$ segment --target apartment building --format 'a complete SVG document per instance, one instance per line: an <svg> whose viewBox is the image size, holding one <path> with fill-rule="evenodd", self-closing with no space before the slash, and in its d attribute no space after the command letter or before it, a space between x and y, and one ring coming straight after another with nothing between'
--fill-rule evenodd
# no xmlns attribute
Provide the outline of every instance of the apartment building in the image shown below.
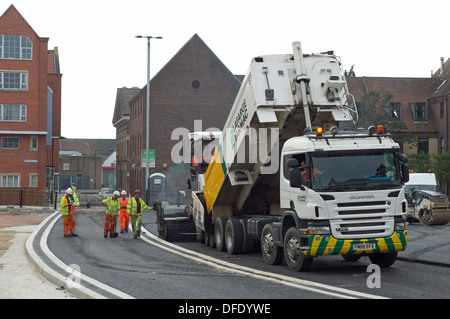
<svg viewBox="0 0 450 319"><path fill-rule="evenodd" d="M30 187L43 189L52 187L55 173L59 171L59 145L55 140L61 136L61 81L62 75L60 71L58 48L48 49L49 38L41 37L37 34L15 7L11 5L0 17L0 169L0 187Z"/></svg>

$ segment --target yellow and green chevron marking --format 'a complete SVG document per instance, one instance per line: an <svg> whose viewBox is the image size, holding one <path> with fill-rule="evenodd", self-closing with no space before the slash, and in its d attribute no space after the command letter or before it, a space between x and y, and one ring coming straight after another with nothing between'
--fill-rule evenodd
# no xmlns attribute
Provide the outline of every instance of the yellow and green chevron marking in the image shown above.
<svg viewBox="0 0 450 319"><path fill-rule="evenodd" d="M374 253L394 252L406 249L408 238L408 234L407 229L403 231L395 231L391 236L379 238L351 240L343 240L334 238L332 235L309 235L308 240L310 249L303 251L303 255L312 256L339 255L364 254L363 255ZM354 244L369 244L371 243L375 243L375 249L354 249Z"/></svg>
<svg viewBox="0 0 450 319"><path fill-rule="evenodd" d="M216 199L225 179L227 175L227 167L225 163L221 144L219 142L215 149L214 154L209 165L207 170L205 174L205 191L204 191L207 209L208 214L209 213Z"/></svg>

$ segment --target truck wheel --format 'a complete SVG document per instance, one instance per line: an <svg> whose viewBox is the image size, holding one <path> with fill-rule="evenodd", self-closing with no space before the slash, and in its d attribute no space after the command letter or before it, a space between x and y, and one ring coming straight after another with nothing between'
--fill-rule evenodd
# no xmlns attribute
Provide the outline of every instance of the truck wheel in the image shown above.
<svg viewBox="0 0 450 319"><path fill-rule="evenodd" d="M241 253L248 253L252 251L255 244L255 239L254 241L253 237L249 236L247 230L247 220L245 219L239 219L239 223L241 224L243 231L243 252Z"/></svg>
<svg viewBox="0 0 450 319"><path fill-rule="evenodd" d="M281 247L275 246L273 236L273 228L271 224L266 224L262 230L261 239L261 253L264 260L267 264L273 265L277 265L281 263L283 250Z"/></svg>
<svg viewBox="0 0 450 319"><path fill-rule="evenodd" d="M216 246L214 238L214 233L208 233L207 235L209 238L209 246L212 248L216 248Z"/></svg>
<svg viewBox="0 0 450 319"><path fill-rule="evenodd" d="M292 227L287 230L284 239L284 254L286 262L288 266L291 270L298 271L304 271L308 270L311 266L312 262L312 258L307 256L303 255L301 248L301 244L299 232L296 227Z"/></svg>
<svg viewBox="0 0 450 319"><path fill-rule="evenodd" d="M244 240L242 227L238 219L231 218L226 222L225 233L225 241L227 253L231 255L242 253L243 247L243 240Z"/></svg>
<svg viewBox="0 0 450 319"><path fill-rule="evenodd" d="M221 251L225 251L226 247L225 246L225 228L228 217L221 216L216 219L214 233L214 237L215 243L217 250Z"/></svg>
<svg viewBox="0 0 450 319"><path fill-rule="evenodd" d="M201 228L197 227L196 228L196 239L198 243L205 243L205 234Z"/></svg>
<svg viewBox="0 0 450 319"><path fill-rule="evenodd" d="M375 264L379 265L381 267L388 267L392 265L396 261L398 252L392 252L390 253L382 253L370 254L369 257L372 263Z"/></svg>

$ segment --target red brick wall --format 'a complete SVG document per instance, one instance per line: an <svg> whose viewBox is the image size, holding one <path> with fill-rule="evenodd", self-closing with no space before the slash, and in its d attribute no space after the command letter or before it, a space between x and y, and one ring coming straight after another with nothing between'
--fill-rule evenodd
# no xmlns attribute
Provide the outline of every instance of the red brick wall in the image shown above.
<svg viewBox="0 0 450 319"><path fill-rule="evenodd" d="M24 71L28 72L28 90L19 92L11 91L0 91L0 103L11 104L27 104L27 122L0 122L0 131L26 131L45 132L40 134L25 135L13 134L8 136L20 136L20 150L2 150L0 144L0 174L20 174L20 187L26 187L30 185L30 174L38 174L38 187L45 188L46 184L45 173L46 175L47 153L45 134L47 127L47 88L48 82L55 92L53 121L54 125L53 135L60 136L61 96L61 74L53 77L49 83L48 69L48 38L40 38L16 9L12 6L0 17L0 34L27 35L33 44L33 57L31 61L21 60L0 60L0 70ZM30 151L30 141L32 136L38 136L38 151ZM58 172L58 151L57 147L54 151L54 163ZM38 163L24 163L30 160ZM0 143L1 139L4 135L0 135ZM56 148L58 143L55 143Z"/></svg>

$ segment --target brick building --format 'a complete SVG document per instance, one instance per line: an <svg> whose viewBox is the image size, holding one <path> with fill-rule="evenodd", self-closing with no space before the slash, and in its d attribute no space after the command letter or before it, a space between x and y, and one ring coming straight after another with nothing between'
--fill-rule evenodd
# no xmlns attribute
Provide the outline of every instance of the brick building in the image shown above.
<svg viewBox="0 0 450 319"><path fill-rule="evenodd" d="M444 58L441 58L441 64L439 70L433 74L433 79L438 79L438 86L434 89L432 93L428 98L427 102L433 115L437 127L438 141L438 151L440 154L450 152L450 103L449 99L450 95L450 58L444 64Z"/></svg>
<svg viewBox="0 0 450 319"><path fill-rule="evenodd" d="M58 49L48 50L48 38L43 38L38 35L12 4L0 17L0 138L1 142L0 153L0 187L34 187L44 189L52 186L53 173L59 171L58 143L53 140L61 135L61 77L59 62Z"/></svg>
<svg viewBox="0 0 450 319"><path fill-rule="evenodd" d="M170 136L175 128L185 128L191 132L194 128L194 120L202 120L202 129L215 128L222 129L240 86L240 81L228 69L196 33L151 80L150 117L150 162L149 175L157 173L165 175L166 180L166 200L172 203L176 202L178 198L178 190L187 190L187 180L189 176L189 164L177 164L172 161L171 150L183 138L177 135L173 141ZM128 164L129 180L129 191L140 190L145 190L145 160L141 157L146 145L146 85L129 102L130 113L129 134L129 160ZM118 177L117 187L121 189L121 185ZM113 122L118 122L121 118L114 118ZM189 201L187 197L181 200ZM117 176L124 173L117 172Z"/></svg>
<svg viewBox="0 0 450 319"><path fill-rule="evenodd" d="M429 78L400 78L378 77L347 77L349 90L354 96L360 112L364 113L366 106L366 98L370 92L392 93L391 103L395 110L395 116L388 113L386 121L400 121L406 125L402 133L407 133L416 139L416 143L402 143L403 151L407 154L412 154L422 152L429 154L440 154L450 151L450 105L449 101L450 91L450 58L444 64L444 58L441 58L440 69ZM401 138L397 142L401 143Z"/></svg>
<svg viewBox="0 0 450 319"><path fill-rule="evenodd" d="M140 88L127 88L125 87L117 89L116 101L112 123L116 130L116 148L117 152L116 165L116 184L118 189L128 190L130 189L129 178L129 171L128 169L130 161L130 147L130 112L129 101L140 92Z"/></svg>

